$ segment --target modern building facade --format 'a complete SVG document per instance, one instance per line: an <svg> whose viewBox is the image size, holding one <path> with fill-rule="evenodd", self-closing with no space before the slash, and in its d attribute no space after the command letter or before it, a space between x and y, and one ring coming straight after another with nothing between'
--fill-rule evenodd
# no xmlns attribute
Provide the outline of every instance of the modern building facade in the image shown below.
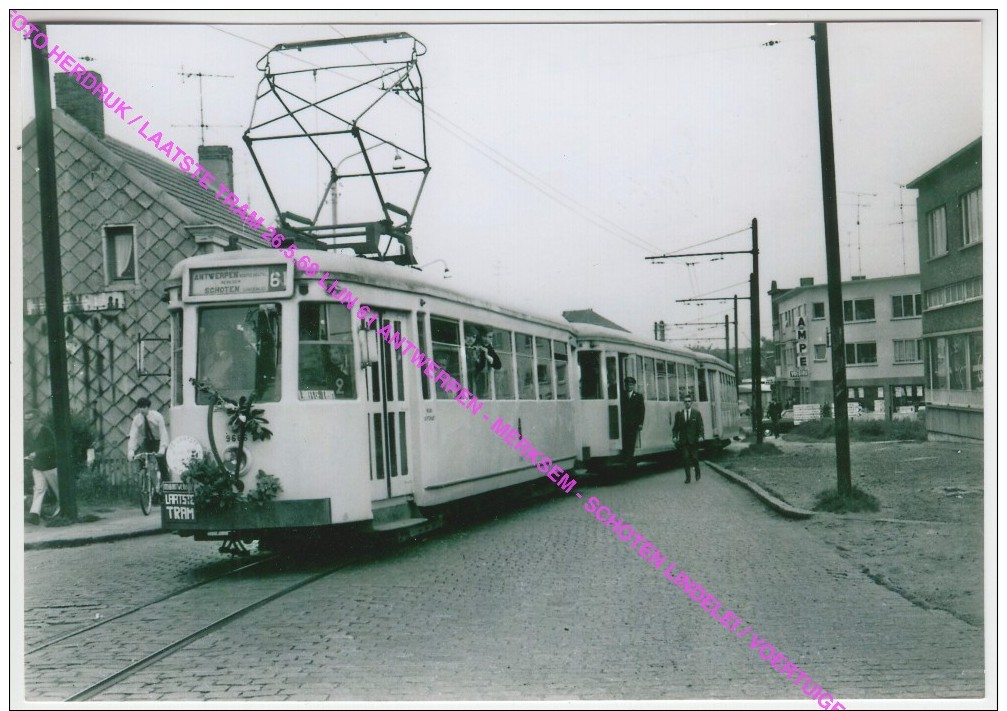
<svg viewBox="0 0 1007 711"><path fill-rule="evenodd" d="M922 302L918 274L870 279L858 277L842 284L848 397L850 403L859 403L864 412L882 413L889 418L895 413L916 410L925 401L922 337ZM831 336L827 285L814 285L813 279L803 278L797 288L779 289L774 281L771 292L774 342L777 349L777 376L773 395L781 404L833 404Z"/></svg>
<svg viewBox="0 0 1007 711"><path fill-rule="evenodd" d="M923 306L922 324L927 386L927 430L930 439L983 440L983 280L982 143L980 138L909 183L908 187L919 191L917 201L920 272Z"/></svg>

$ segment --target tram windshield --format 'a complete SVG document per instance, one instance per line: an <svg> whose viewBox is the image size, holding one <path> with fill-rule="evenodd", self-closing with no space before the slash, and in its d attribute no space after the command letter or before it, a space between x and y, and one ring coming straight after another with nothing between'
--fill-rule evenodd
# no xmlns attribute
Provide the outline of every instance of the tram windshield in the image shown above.
<svg viewBox="0 0 1007 711"><path fill-rule="evenodd" d="M207 307L200 310L197 349L197 380L208 383L222 396L232 399L252 395L258 402L277 402L280 396L280 309L277 303L219 307ZM197 404L209 404L212 396L197 390Z"/></svg>

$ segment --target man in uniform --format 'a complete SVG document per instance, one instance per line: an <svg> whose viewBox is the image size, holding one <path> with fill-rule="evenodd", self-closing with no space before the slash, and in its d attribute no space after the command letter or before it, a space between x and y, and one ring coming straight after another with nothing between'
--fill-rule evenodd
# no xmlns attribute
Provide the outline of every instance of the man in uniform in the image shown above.
<svg viewBox="0 0 1007 711"><path fill-rule="evenodd" d="M622 438L623 442L622 457L625 464L632 464L638 437L643 425L645 414L645 404L642 395L635 390L636 380L632 377L626 377L622 404Z"/></svg>

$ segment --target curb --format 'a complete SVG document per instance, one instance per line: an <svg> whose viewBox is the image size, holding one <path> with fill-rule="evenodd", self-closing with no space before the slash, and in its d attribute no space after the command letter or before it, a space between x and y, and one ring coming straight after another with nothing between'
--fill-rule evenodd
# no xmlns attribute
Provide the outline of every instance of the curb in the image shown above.
<svg viewBox="0 0 1007 711"><path fill-rule="evenodd" d="M815 516L814 512L796 508L772 495L756 484L733 472L719 465L704 459L704 463L732 482L746 488L771 508L784 517L794 519L805 519Z"/></svg>
<svg viewBox="0 0 1007 711"><path fill-rule="evenodd" d="M73 538L31 542L25 542L24 551L77 547L100 543L104 543L165 533L168 532L158 529L148 529L138 531Z"/></svg>

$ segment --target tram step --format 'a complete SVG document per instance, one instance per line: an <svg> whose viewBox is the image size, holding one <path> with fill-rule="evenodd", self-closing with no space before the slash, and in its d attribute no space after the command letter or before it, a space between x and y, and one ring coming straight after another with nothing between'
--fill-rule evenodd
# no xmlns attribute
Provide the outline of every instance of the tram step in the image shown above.
<svg viewBox="0 0 1007 711"><path fill-rule="evenodd" d="M376 532L387 532L416 526L420 526L429 522L428 518L410 518L406 519L402 519L380 523L376 523L372 524L372 529Z"/></svg>

